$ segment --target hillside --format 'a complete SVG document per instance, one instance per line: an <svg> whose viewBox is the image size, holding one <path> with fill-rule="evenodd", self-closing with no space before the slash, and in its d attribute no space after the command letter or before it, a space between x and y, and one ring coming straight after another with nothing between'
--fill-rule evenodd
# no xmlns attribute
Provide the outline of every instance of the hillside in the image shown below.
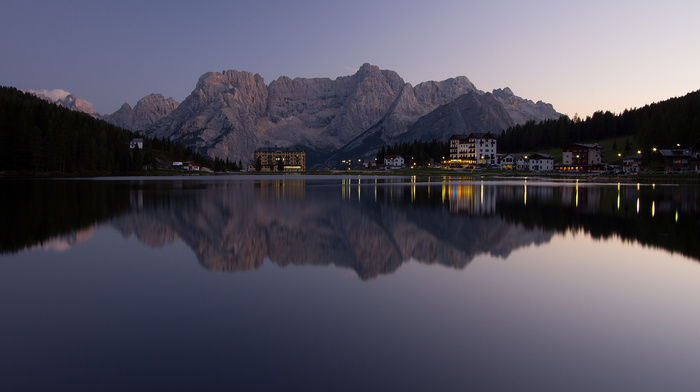
<svg viewBox="0 0 700 392"><path fill-rule="evenodd" d="M169 141L144 137L118 127L96 118L88 114L66 108L11 87L0 87L0 171L5 172L9 171L21 175L114 175L141 172L145 166L155 166L158 156L162 156L175 160L194 160L205 165L223 164L197 154L186 147ZM137 137L143 138L144 149L131 149L128 142Z"/></svg>
<svg viewBox="0 0 700 392"><path fill-rule="evenodd" d="M628 140L639 149L643 151L650 151L654 148L670 148L678 146L692 147L700 138L700 90L682 96L647 105L641 108L629 110L617 115L610 112L597 112L585 119L562 117L556 120L548 120L538 123L531 121L523 125L515 125L502 132L498 140L499 151L520 152L540 151L551 148L558 148L570 143L609 139L615 141L619 150L624 151Z"/></svg>

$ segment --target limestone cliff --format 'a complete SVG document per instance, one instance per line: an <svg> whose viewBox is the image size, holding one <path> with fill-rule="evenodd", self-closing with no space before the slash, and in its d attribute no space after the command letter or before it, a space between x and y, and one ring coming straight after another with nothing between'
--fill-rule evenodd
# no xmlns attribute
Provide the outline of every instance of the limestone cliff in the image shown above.
<svg viewBox="0 0 700 392"><path fill-rule="evenodd" d="M166 98L160 94L151 94L138 101L133 109L128 103L124 103L120 109L110 115L104 116L104 120L117 126L134 131L143 131L156 121L170 114L174 109L178 107L179 103L172 98Z"/></svg>
<svg viewBox="0 0 700 392"><path fill-rule="evenodd" d="M365 155L376 153L375 146L406 139L408 133L420 118L467 94L485 95L464 76L444 80L426 82L413 86L407 83L394 71L380 69L376 66L364 64L355 74L334 79L322 78L290 78L283 76L267 85L260 75L242 71L209 72L201 76L194 90L179 106L162 116L152 116L142 121L135 107L132 114L127 104L110 117L122 119L120 125L132 129L152 121L144 129L147 136L164 137L181 142L208 156L251 162L255 149L262 147L302 147L314 156L326 158L339 151L358 150ZM505 118L491 123L513 124L525 119L541 120L547 117L532 108L538 105L510 94L490 95L503 110L493 109L505 114ZM362 141L369 137L375 141L370 145ZM322 161L308 158L311 166ZM472 124L476 129L487 125ZM552 107L541 104L543 110ZM140 125L126 126L130 122Z"/></svg>
<svg viewBox="0 0 700 392"><path fill-rule="evenodd" d="M552 105L541 101L534 102L530 100L524 99L515 95L510 88L506 88L493 90L493 94L496 99L501 102L514 122L521 125L531 120L540 121L548 119L557 119L562 115L554 109Z"/></svg>

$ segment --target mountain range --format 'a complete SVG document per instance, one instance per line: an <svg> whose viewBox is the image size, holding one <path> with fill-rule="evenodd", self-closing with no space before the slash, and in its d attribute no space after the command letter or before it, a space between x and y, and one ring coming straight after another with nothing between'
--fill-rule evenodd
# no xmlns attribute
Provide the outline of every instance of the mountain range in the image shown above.
<svg viewBox="0 0 700 392"><path fill-rule="evenodd" d="M37 97L56 104L57 105L76 111L85 113L97 118L102 118L103 116L96 112L90 103L64 90L59 89L49 90L45 89L41 90L33 90L29 89L21 91L32 94Z"/></svg>
<svg viewBox="0 0 700 392"><path fill-rule="evenodd" d="M511 126L533 120L557 119L560 115L551 104L519 98L508 88L486 92L479 90L464 75L442 81L428 81L413 86L402 79L396 72L365 63L355 74L336 78L290 78L283 76L267 84L260 75L242 71L209 72L201 76L191 94L181 103L158 94L152 94L140 100L133 108L126 103L114 113L100 117L106 121L126 129L141 132L150 137L169 138L208 156L251 163L254 150L263 147L299 147L307 150L307 165L333 166L336 161L348 158L371 158L384 145L417 140L429 141L433 139L445 142L453 134L473 132L499 132Z"/></svg>

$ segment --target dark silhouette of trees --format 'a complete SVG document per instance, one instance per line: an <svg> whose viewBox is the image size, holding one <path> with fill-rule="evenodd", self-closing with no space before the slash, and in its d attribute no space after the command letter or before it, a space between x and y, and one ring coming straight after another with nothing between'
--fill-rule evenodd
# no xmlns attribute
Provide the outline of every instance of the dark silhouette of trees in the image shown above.
<svg viewBox="0 0 700 392"><path fill-rule="evenodd" d="M700 138L700 90L683 96L652 104L637 109L627 110L620 114L598 111L582 120L575 115L573 119L563 116L556 120L548 120L538 123L531 121L523 125L517 125L502 132L498 139L498 151L521 152L560 147L571 143L591 141L621 137L626 137L625 151L631 150L630 136L643 150L681 146L690 147Z"/></svg>
<svg viewBox="0 0 700 392"><path fill-rule="evenodd" d="M257 157L256 157L254 165L256 173L262 171L262 166L261 157L259 156Z"/></svg>
<svg viewBox="0 0 700 392"><path fill-rule="evenodd" d="M432 158L435 162L439 162L449 157L449 141L442 142L434 139L428 142L415 141L411 143L398 143L391 146L383 146L378 152L376 157L378 164L383 164L385 156L394 155L400 155L406 157L413 157L413 161L416 165L423 166L428 164Z"/></svg>
<svg viewBox="0 0 700 392"><path fill-rule="evenodd" d="M114 175L140 172L156 167L157 156L165 156L172 160L181 161L195 161L204 166L225 170L238 168L235 164L212 159L195 152L189 148L164 138L149 138L120 128L85 114L61 107L11 87L0 87L0 171L15 171L30 175L41 173L58 174L109 174ZM143 149L131 149L128 142L137 137L144 140Z"/></svg>

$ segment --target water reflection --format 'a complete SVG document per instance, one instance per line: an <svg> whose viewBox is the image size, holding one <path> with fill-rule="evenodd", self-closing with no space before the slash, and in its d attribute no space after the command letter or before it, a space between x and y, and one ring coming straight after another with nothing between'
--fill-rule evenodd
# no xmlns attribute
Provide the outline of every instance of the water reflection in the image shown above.
<svg viewBox="0 0 700 392"><path fill-rule="evenodd" d="M584 231L594 238L618 237L700 259L700 247L695 239L698 222L699 200L697 187L626 184L598 185L578 183L545 183L533 181L492 182L475 181L471 178L355 177L279 177L199 180L65 181L5 181L1 183L3 197L7 198L2 209L2 252L13 252L37 246L54 249L66 249L85 235L73 233L106 221L126 237L135 236L144 244L157 248L181 240L191 248L202 266L212 270L241 271L258 268L267 260L280 265L334 265L353 269L363 280L394 271L409 260L462 268L480 253L506 258L514 249L548 242L555 233Z"/></svg>

